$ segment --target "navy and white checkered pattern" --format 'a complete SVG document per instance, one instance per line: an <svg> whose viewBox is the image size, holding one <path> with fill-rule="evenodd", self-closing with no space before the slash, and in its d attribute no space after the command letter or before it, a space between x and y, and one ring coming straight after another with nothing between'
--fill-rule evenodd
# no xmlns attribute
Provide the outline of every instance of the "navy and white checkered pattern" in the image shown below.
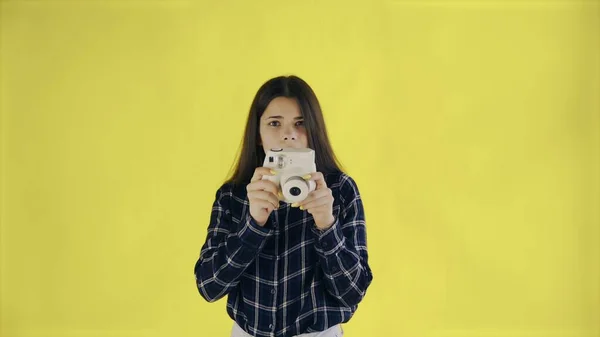
<svg viewBox="0 0 600 337"><path fill-rule="evenodd" d="M287 337L309 332L322 331L337 324L346 322L351 318L372 280L372 276L368 261L364 208L356 183L345 173L325 174L325 180L334 197L333 215L336 219L332 227L324 231L317 230L311 214L282 202L278 210L273 211L264 227L259 226L250 215L245 186L235 187L226 183L218 189L213 207L207 236L194 269L198 291L210 303L228 295L227 314L252 336L268 336Z"/></svg>

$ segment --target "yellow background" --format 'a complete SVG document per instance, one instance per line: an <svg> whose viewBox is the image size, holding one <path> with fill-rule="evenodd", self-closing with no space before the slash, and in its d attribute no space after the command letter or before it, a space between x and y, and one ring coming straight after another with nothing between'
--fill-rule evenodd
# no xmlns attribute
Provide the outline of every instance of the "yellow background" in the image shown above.
<svg viewBox="0 0 600 337"><path fill-rule="evenodd" d="M213 198L237 151L249 105L258 87L269 77L295 73L310 82L321 100L334 147L349 173L358 183L365 202L373 283L352 322L344 326L347 336L458 337L598 337L600 328L600 1L555 1L226 1L4 0L1 7L1 192L0 311L2 337L83 337L228 336L232 324L225 311L225 300L209 305L198 295L192 270L204 240Z"/></svg>

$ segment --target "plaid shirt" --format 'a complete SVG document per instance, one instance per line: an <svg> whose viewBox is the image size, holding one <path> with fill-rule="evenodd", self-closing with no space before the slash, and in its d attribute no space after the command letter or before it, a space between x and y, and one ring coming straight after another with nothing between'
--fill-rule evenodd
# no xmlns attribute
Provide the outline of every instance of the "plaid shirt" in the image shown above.
<svg viewBox="0 0 600 337"><path fill-rule="evenodd" d="M324 330L337 324L346 322L351 318L372 280L372 276L368 261L364 209L357 186L352 178L343 173L325 174L325 180L334 195L333 214L336 219L332 227L324 231L317 230L311 215L282 201L278 210L273 211L264 227L259 226L250 215L245 186L235 187L226 183L218 189L213 207L207 236L194 269L197 287L201 296L209 302L214 302L228 294L227 313L240 327L253 336L271 336L284 337Z"/></svg>

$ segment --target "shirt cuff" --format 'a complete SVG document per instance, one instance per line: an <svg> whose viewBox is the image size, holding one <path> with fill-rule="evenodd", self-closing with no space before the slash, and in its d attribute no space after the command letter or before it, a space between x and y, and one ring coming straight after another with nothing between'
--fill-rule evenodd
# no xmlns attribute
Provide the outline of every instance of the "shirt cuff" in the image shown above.
<svg viewBox="0 0 600 337"><path fill-rule="evenodd" d="M317 240L316 241L315 248L318 253L326 257L335 254L344 246L345 242L345 237L344 237L341 229L341 225L337 217L331 227L323 231L319 230L317 227L313 227L313 232L315 235Z"/></svg>
<svg viewBox="0 0 600 337"><path fill-rule="evenodd" d="M250 214L248 213L244 221L242 226L238 232L238 236L244 245L255 250L261 249L265 242L268 237L272 234L273 230L268 228L263 227L257 224Z"/></svg>

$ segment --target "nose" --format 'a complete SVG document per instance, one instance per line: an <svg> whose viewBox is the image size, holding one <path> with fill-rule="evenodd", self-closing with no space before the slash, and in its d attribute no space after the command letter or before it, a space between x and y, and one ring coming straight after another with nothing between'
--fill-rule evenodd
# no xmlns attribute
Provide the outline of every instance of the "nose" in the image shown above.
<svg viewBox="0 0 600 337"><path fill-rule="evenodd" d="M297 140L297 134L296 130L292 127L289 127L285 129L282 136L284 141L293 141Z"/></svg>

